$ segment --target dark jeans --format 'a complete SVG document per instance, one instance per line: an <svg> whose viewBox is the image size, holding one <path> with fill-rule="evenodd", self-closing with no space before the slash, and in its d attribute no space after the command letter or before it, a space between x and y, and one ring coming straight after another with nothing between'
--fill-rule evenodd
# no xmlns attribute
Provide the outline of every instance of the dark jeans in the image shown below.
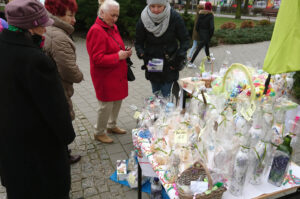
<svg viewBox="0 0 300 199"><path fill-rule="evenodd" d="M158 83L156 82L150 81L152 86L152 92L155 93L161 91L161 92L164 98L165 97L169 97L170 95L170 93L173 82Z"/></svg>
<svg viewBox="0 0 300 199"><path fill-rule="evenodd" d="M200 41L198 44L197 48L190 62L193 63L199 53L201 49L205 46L205 50L206 56L210 57L208 56L210 56L209 47L209 43L207 42Z"/></svg>

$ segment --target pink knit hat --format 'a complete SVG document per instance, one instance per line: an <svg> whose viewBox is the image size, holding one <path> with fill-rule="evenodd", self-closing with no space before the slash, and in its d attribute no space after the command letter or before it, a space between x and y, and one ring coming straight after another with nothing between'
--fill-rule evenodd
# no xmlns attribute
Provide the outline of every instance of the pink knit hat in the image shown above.
<svg viewBox="0 0 300 199"><path fill-rule="evenodd" d="M41 26L44 27L52 25L54 22L53 20L49 18L46 10L44 6L37 0L14 0L7 4L5 8L5 12L8 24L11 25L24 29L29 29Z"/></svg>

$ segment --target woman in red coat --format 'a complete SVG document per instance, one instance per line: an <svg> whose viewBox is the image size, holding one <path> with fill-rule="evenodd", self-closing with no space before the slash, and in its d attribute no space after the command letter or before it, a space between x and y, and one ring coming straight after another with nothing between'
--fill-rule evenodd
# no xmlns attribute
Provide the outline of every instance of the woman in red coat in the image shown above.
<svg viewBox="0 0 300 199"><path fill-rule="evenodd" d="M116 122L123 99L128 96L127 66L126 62L126 58L130 57L133 51L125 49L125 47L116 25L115 24L119 16L119 4L113 0L105 0L100 6L97 18L94 25L89 30L86 41L87 49L90 59L90 71L97 98L99 103L97 124L95 130L95 139L101 142L107 143L111 143L114 141L106 134L109 133L125 134L126 131L117 127Z"/></svg>

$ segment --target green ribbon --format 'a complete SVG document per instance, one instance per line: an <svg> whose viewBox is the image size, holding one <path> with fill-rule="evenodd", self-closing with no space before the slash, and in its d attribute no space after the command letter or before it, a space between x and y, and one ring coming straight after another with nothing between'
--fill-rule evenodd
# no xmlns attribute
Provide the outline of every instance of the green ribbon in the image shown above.
<svg viewBox="0 0 300 199"><path fill-rule="evenodd" d="M12 25L9 25L8 28L8 30L15 32L24 32L24 30L20 28L16 27Z"/></svg>

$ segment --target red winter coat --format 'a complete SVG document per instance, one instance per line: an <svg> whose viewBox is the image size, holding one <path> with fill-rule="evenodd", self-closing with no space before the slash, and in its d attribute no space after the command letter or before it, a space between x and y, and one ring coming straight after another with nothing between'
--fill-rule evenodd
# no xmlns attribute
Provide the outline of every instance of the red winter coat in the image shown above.
<svg viewBox="0 0 300 199"><path fill-rule="evenodd" d="M95 90L97 99L104 102L121 100L128 96L127 64L125 60L119 60L118 52L120 51L119 44L124 51L125 47L116 25L111 27L97 17L96 21L89 31L87 35L86 43L88 52L90 59L90 70L91 76Z"/></svg>

